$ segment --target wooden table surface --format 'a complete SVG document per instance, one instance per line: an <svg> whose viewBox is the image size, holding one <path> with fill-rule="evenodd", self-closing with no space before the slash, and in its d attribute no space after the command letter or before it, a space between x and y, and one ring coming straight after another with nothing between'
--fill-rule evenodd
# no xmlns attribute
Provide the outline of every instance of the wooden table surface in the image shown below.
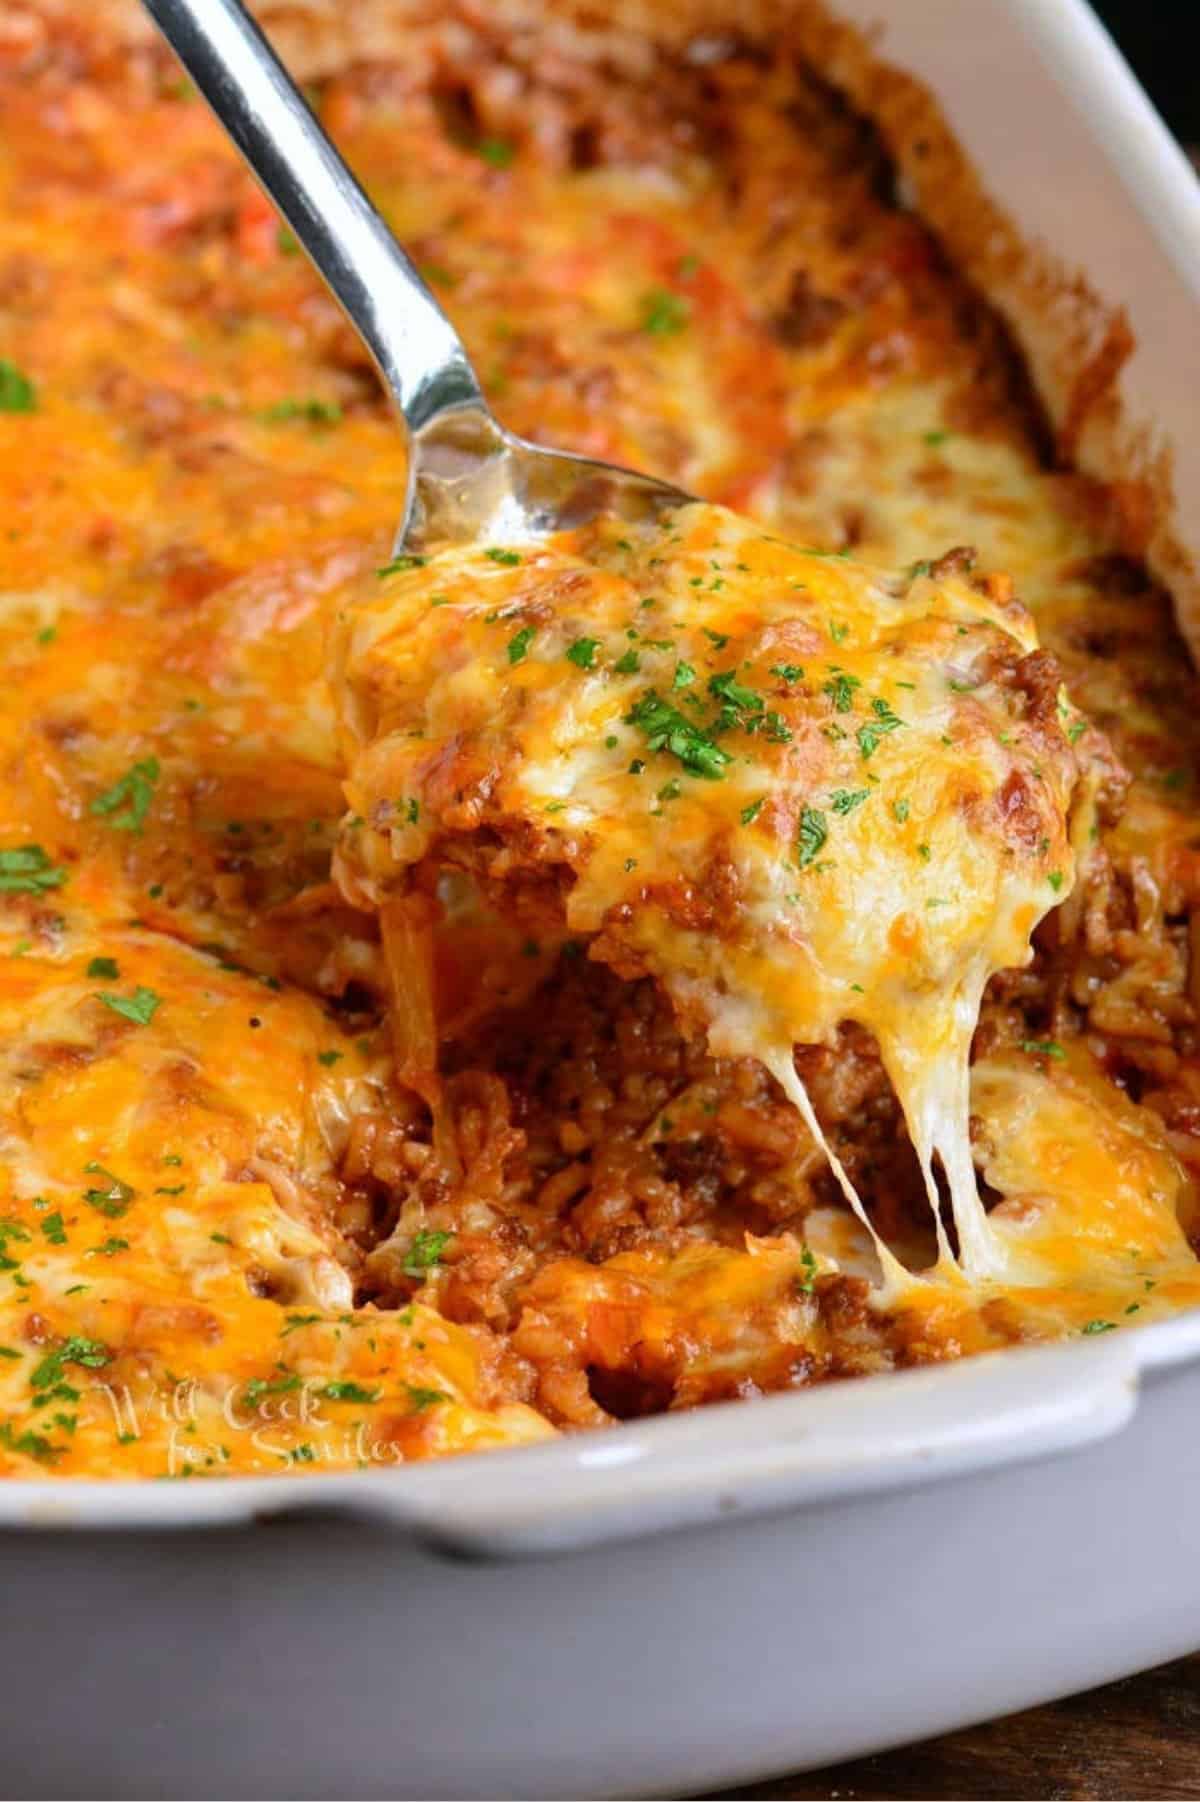
<svg viewBox="0 0 1200 1802"><path fill-rule="evenodd" d="M919 1798L969 1798L971 1802L1084 1798L1091 1802L1121 1799L1200 1799L1200 1654L1064 1701L888 1753L720 1794L729 1798L802 1799L806 1802L888 1802Z"/></svg>

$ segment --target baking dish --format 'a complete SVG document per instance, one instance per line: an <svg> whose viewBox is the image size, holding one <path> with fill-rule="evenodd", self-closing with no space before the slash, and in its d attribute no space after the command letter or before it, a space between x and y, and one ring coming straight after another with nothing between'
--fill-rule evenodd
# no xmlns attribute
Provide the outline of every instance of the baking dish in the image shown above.
<svg viewBox="0 0 1200 1802"><path fill-rule="evenodd" d="M22 1793L576 1794L692 1788L860 1752L1085 1685L1192 1645L1197 1531L1170 1499L1187 1494L1200 1322L1187 1318L1140 1332L651 1423L516 1454L296 1484L8 1485L0 1509L27 1534L5 1536L6 1571L22 1641L11 1662L10 1783ZM1185 167L1082 5L976 3L968 40L952 0L898 0L888 11L884 51L931 83L987 186L1021 226L1129 311L1140 346L1122 371L1122 408L1093 418L1077 450L1083 463L1110 477L1152 452L1125 425L1149 417L1176 446L1177 531L1159 533L1152 554L1189 611L1185 547L1200 495L1200 459L1188 448L1189 350L1200 271L1200 208ZM1076 295L1057 326L1044 266L1010 262L1010 242L965 229L953 182L932 180L904 87L888 88L839 37L829 66L861 106L872 102L916 198L966 268L1009 313L1053 412L1064 414L1084 332L1103 342L1104 315ZM64 1733L62 1675L70 1669L74 1704ZM855 3L841 15L865 25L879 7Z"/></svg>

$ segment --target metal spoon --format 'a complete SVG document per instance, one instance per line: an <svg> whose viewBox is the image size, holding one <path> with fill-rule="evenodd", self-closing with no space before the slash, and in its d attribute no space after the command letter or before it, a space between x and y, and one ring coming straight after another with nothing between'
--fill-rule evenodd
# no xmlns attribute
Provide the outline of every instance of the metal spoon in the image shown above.
<svg viewBox="0 0 1200 1802"><path fill-rule="evenodd" d="M491 413L463 344L438 303L342 159L240 0L142 0L149 13L313 261L369 350L404 422L409 452L406 489L395 549L424 553L453 543L530 541L608 510L628 520L648 520L693 498L674 487L617 466L540 447L506 430Z"/></svg>

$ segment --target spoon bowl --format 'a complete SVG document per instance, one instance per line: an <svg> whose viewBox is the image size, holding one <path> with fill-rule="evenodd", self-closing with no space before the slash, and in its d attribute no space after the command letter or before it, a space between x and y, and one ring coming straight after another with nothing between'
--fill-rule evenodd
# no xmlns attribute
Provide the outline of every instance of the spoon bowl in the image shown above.
<svg viewBox="0 0 1200 1802"><path fill-rule="evenodd" d="M342 159L241 0L142 0L146 8L361 335L397 408L408 444L407 478L393 552L426 555L450 545L483 542L533 542L606 512L634 523L653 519L693 498L677 488L623 467L539 446L508 431L491 413L465 347L436 299Z"/></svg>

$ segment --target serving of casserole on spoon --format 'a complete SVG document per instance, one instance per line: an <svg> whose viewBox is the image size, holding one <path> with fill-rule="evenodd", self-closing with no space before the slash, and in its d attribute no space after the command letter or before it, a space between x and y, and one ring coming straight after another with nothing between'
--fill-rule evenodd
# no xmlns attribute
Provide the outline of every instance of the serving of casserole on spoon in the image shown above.
<svg viewBox="0 0 1200 1802"><path fill-rule="evenodd" d="M755 1059L774 1077L825 1154L861 1229L856 1249L886 1305L922 1306L925 1292L1015 1284L1049 1292L1061 1274L1062 1220L1051 1204L1021 1193L1016 1214L988 1216L978 1194L971 1144L970 1052L984 988L996 972L1029 962L1033 929L1071 893L1089 847L1096 794L1112 765L1103 740L1075 709L1006 577L978 577L965 550L890 573L770 538L732 514L646 476L537 445L506 431L492 415L459 337L237 0L144 0L367 343L406 429L407 471L394 554L377 587L340 609L331 672L342 719L349 803L334 871L350 902L378 912L389 966L398 1076L440 1113L439 1028L433 969L449 895L587 952L626 979L652 976L717 1057ZM825 1137L793 1058L796 1046L832 1044L849 1022L873 1036L903 1111L931 1209L936 1262L918 1277L888 1248ZM1163 1256L1186 1251L1172 1213L1155 1204Z"/></svg>

